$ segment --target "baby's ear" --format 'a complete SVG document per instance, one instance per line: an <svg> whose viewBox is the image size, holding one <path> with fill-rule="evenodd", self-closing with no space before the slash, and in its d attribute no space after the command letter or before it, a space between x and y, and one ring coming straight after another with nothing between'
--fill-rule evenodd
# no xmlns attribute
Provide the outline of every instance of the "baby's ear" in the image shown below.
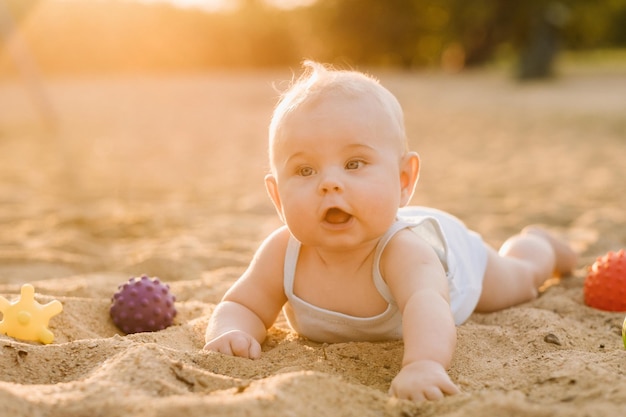
<svg viewBox="0 0 626 417"><path fill-rule="evenodd" d="M282 204L278 190L278 187L276 179L272 174L267 174L264 179L267 192L282 222L284 222L284 217L282 211Z"/></svg>
<svg viewBox="0 0 626 417"><path fill-rule="evenodd" d="M400 206L403 207L409 203L414 192L419 176L420 162L419 155L415 152L407 152L404 156L401 162L400 180L401 190L401 197Z"/></svg>

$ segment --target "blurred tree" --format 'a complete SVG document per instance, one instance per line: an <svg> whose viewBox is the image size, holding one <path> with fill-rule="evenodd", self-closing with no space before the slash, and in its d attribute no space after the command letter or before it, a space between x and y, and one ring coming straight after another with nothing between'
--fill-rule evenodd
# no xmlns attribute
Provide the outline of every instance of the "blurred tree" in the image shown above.
<svg viewBox="0 0 626 417"><path fill-rule="evenodd" d="M567 49L626 46L626 0L559 0L571 15L565 26L546 25L546 6L554 1L472 0L318 0L308 6L289 9L272 8L265 0L241 0L239 8L231 11L210 13L197 9L180 9L165 3L150 3L128 0L39 0L37 9L20 22L31 50L46 72L174 70L188 70L221 67L260 67L293 65L305 58L351 65L370 65L406 67L443 66L451 71L483 64L507 52L509 59L513 53L520 57L520 74L533 68L547 74L560 44ZM18 16L25 16L29 5L38 0L0 0L9 3ZM0 73L5 72L7 59L0 54Z"/></svg>
<svg viewBox="0 0 626 417"><path fill-rule="evenodd" d="M316 32L326 46L324 53L325 59L340 60L356 63L371 64L401 65L406 66L412 63L416 43L420 33L418 15L414 2L403 0L389 0L384 2L372 0L318 0L313 9L313 21L316 28Z"/></svg>
<svg viewBox="0 0 626 417"><path fill-rule="evenodd" d="M597 0L592 2L585 0L569 0L564 3L571 9L571 19L564 31L564 37L566 46L571 49L581 49L616 46L626 47L626 0Z"/></svg>
<svg viewBox="0 0 626 417"><path fill-rule="evenodd" d="M564 27L569 19L569 10L563 3L557 2L551 2L535 13L530 23L530 33L525 44L521 49L521 53L519 63L517 77L521 80L526 80L550 77L553 73L553 66L556 55L560 48L562 33Z"/></svg>
<svg viewBox="0 0 626 417"><path fill-rule="evenodd" d="M318 0L312 8L310 16L317 26L317 31L328 46L326 52L332 59L368 64L388 64L408 67L438 64L441 56L449 45L461 46L466 66L482 64L491 58L500 44L511 37L528 18L529 3L520 3L507 0L476 0L469 2L462 0L391 0L383 2L376 0ZM537 4L541 0L529 0Z"/></svg>
<svg viewBox="0 0 626 417"><path fill-rule="evenodd" d="M563 0L559 3L536 0L521 2L509 0L389 0L384 2L377 0L319 0L309 9L308 18L315 22L316 30L326 46L323 55L325 59L352 63L401 65L406 67L439 64L440 59L451 47L461 55L466 66L481 65L491 60L504 45L521 56L520 72L534 71L546 75L558 50L559 38L563 37L565 47L573 48L587 47L605 44L626 46L626 0ZM564 10L568 10L571 17L565 26Z"/></svg>
<svg viewBox="0 0 626 417"><path fill-rule="evenodd" d="M249 65L264 67L288 63L298 59L294 38L289 32L288 17L289 12L272 7L262 0L245 0L238 14L230 17L231 28L230 26L229 34L237 39L238 43L235 47L239 56L240 64L244 66Z"/></svg>
<svg viewBox="0 0 626 417"><path fill-rule="evenodd" d="M494 54L498 46L515 32L521 21L526 18L523 8L525 3L509 2L505 0L478 0L471 2L467 2L460 0L446 0L447 6L451 12L451 21L448 30L448 36L460 43L465 50L465 64L469 66L479 65L489 60Z"/></svg>

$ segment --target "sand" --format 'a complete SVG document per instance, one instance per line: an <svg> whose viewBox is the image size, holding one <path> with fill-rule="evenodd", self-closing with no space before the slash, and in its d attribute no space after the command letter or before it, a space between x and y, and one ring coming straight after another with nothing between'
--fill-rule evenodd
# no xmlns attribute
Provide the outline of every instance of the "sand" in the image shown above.
<svg viewBox="0 0 626 417"><path fill-rule="evenodd" d="M56 131L45 130L26 88L17 81L0 80L0 294L14 301L23 283L33 283L39 303L59 299L65 310L49 322L56 340L48 346L0 335L0 415L5 416L256 416L475 416L498 415L547 416L615 416L623 412L626 395L626 354L620 334L624 313L603 312L583 305L583 283L587 266L607 251L626 247L626 76L617 72L571 71L550 82L519 85L498 72L472 72L455 76L425 73L380 72L376 73L404 104L411 145L422 157L422 173L413 202L452 211L494 246L528 223L542 223L571 240L582 254L575 274L546 289L537 300L494 314L474 315L458 329L458 347L450 374L463 393L434 403L416 404L391 398L385 393L401 362L402 342L318 344L299 338L280 321L270 330L261 360L251 361L202 351L203 331L214 306L231 283L240 275L263 237L280 224L262 186L266 165L265 134L276 95L273 83L291 77L286 71L137 76L53 78L45 86L58 118ZM114 326L107 312L117 286L142 273L166 281L177 298L178 313L173 326L158 332L125 335Z"/></svg>

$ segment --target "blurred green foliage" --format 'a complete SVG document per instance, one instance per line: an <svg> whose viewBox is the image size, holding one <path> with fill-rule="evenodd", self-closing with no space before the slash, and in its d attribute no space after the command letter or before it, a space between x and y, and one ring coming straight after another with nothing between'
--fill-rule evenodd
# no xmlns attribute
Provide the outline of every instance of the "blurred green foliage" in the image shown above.
<svg viewBox="0 0 626 417"><path fill-rule="evenodd" d="M190 70L210 68L261 67L297 65L304 57L339 64L406 67L444 66L454 70L484 64L496 59L549 59L559 50L582 50L626 47L626 0L528 0L523 2L506 0L318 0L309 6L290 9L271 8L264 0L244 0L236 11L209 13L196 9L179 9L163 3L145 3L121 0L1 0L11 6L30 46L44 71L55 72L162 70ZM6 72L7 58L3 58L0 45L0 73Z"/></svg>
<svg viewBox="0 0 626 417"><path fill-rule="evenodd" d="M540 20L547 19L557 30L561 46L566 49L582 49L626 46L626 0L563 0L558 2L549 0L527 0L523 2L511 0L390 0L319 0L303 17L312 16L311 20L317 24L317 33L324 38L328 47L325 58L335 59L339 57L356 63L379 64L390 63L405 66L419 66L439 63L442 56L450 46L460 46L465 56L465 65L482 65L500 54L521 54L529 45Z"/></svg>

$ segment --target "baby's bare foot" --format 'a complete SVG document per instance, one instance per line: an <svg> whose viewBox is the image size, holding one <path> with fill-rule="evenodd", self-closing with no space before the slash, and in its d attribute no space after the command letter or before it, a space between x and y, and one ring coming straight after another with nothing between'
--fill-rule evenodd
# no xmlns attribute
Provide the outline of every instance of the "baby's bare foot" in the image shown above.
<svg viewBox="0 0 626 417"><path fill-rule="evenodd" d="M555 271L560 275L566 275L571 273L577 265L578 259L578 255L567 242L557 237L540 226L528 226L522 230L522 234L532 234L543 238L547 240L553 248L556 256Z"/></svg>

